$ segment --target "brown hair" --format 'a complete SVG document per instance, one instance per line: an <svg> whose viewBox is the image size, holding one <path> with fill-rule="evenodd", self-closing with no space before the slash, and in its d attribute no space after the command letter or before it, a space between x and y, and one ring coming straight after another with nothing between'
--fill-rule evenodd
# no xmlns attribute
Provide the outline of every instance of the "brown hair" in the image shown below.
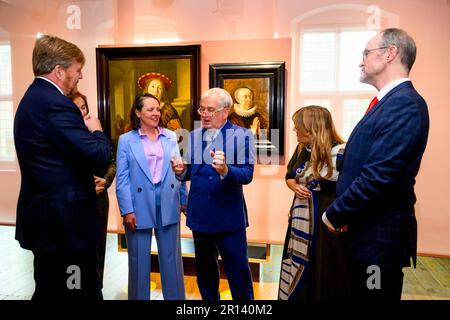
<svg viewBox="0 0 450 320"><path fill-rule="evenodd" d="M89 108L86 96L77 91L72 91L72 92L67 95L67 96L70 100L74 102L77 97L80 97L84 101L86 108L88 114L89 112Z"/></svg>
<svg viewBox="0 0 450 320"><path fill-rule="evenodd" d="M310 105L302 108L295 112L292 118L296 128L302 128L309 134L313 136L313 142L311 154L311 163L313 174L316 179L326 179L331 177L333 172L333 167L331 155L331 149L335 143L341 144L345 142L339 135L336 130L329 110L323 107L314 105ZM320 174L320 172L325 165L327 166L327 173L323 178ZM298 148L304 148L301 143Z"/></svg>
<svg viewBox="0 0 450 320"><path fill-rule="evenodd" d="M83 66L85 62L85 58L81 50L74 44L54 36L44 35L37 39L33 50L32 61L34 75L37 76L45 75L49 73L58 65L66 69L75 62L80 62Z"/></svg>
<svg viewBox="0 0 450 320"><path fill-rule="evenodd" d="M136 110L141 111L144 104L145 99L150 98L155 99L158 103L159 104L160 102L155 96L149 93L145 93L147 94L142 94L137 96L130 111L130 127L129 125L130 130L136 130L141 127L140 126L140 120L137 116L136 114ZM161 117L158 125L162 126L161 125Z"/></svg>

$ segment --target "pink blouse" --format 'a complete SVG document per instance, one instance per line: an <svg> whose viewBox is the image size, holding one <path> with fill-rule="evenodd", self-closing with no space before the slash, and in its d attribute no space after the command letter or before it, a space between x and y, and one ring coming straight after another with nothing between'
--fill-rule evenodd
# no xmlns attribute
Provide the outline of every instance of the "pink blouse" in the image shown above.
<svg viewBox="0 0 450 320"><path fill-rule="evenodd" d="M159 134L158 134L157 138L154 143L147 135L142 133L140 129L138 131L142 144L147 161L148 167L154 184L161 182L161 177L163 162L164 154L162 144L160 138L161 135L164 135L162 127L158 127Z"/></svg>

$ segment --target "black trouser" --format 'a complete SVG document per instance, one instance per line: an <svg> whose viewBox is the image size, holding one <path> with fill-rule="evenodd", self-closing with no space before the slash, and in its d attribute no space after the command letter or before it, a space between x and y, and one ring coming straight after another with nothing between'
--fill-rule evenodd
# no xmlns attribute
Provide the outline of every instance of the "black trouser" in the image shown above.
<svg viewBox="0 0 450 320"><path fill-rule="evenodd" d="M105 259L106 248L107 236L108 218L109 204L109 200L106 188L103 192L98 195L97 202L97 211L100 216L101 226L101 235L98 242L97 247L98 272L100 277L101 288L103 288L103 282Z"/></svg>
<svg viewBox="0 0 450 320"><path fill-rule="evenodd" d="M356 300L400 300L401 298L403 283L403 274L401 266L393 267L382 267L372 266L364 262L351 257L348 258L348 263L350 275L351 295L351 299Z"/></svg>
<svg viewBox="0 0 450 320"><path fill-rule="evenodd" d="M83 299L86 300L102 300L103 298L100 286L100 280L97 269L97 256L95 248L87 250L76 250L60 252L33 251L34 257L34 267L35 291L32 298L34 300L58 299L71 300Z"/></svg>

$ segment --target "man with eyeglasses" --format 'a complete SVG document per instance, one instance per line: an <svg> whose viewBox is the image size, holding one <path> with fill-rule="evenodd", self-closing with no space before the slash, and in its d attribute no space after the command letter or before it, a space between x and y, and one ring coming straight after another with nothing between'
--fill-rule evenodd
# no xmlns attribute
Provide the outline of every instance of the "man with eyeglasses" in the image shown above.
<svg viewBox="0 0 450 320"><path fill-rule="evenodd" d="M417 223L415 217L414 204L416 200L414 189L415 180L427 141L429 126L429 117L426 103L414 88L408 76L416 57L416 47L413 39L404 30L393 28L384 30L370 40L363 52L360 81L372 85L379 91L370 108L354 129L347 143L337 184L336 199L321 217L331 232L345 232L345 240L351 277L352 298L357 299L370 299L397 300L401 299L403 280L402 268L411 265L410 258L416 264Z"/></svg>
<svg viewBox="0 0 450 320"><path fill-rule="evenodd" d="M198 112L201 117L201 128L191 131L188 149L187 164L178 159L172 159L172 166L179 179L186 181L190 180L191 184L188 198L187 219L187 225L193 232L197 273L197 283L203 300L219 300L219 282L220 278L218 256L220 254L227 277L233 300L253 300L252 276L248 262L246 230L249 224L243 191L243 185L249 184L253 179L254 159L254 147L253 136L250 130L232 124L227 119L230 108L233 103L231 96L226 90L219 88L213 88L203 92Z"/></svg>

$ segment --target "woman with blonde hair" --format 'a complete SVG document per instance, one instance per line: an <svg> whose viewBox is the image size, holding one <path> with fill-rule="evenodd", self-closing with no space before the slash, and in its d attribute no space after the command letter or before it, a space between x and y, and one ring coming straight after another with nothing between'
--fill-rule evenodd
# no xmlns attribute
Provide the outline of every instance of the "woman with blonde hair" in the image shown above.
<svg viewBox="0 0 450 320"><path fill-rule="evenodd" d="M294 130L297 136L298 146L287 166L286 181L287 186L295 193L294 198L290 211L288 228L283 253L278 298L282 300L303 299L309 300L326 299L344 299L348 297L347 273L344 253L341 244L340 236L330 232L321 220L321 215L334 199L339 164L344 150L344 141L338 134L333 123L330 112L326 108L312 105L300 109L294 113L292 118L295 126Z"/></svg>

